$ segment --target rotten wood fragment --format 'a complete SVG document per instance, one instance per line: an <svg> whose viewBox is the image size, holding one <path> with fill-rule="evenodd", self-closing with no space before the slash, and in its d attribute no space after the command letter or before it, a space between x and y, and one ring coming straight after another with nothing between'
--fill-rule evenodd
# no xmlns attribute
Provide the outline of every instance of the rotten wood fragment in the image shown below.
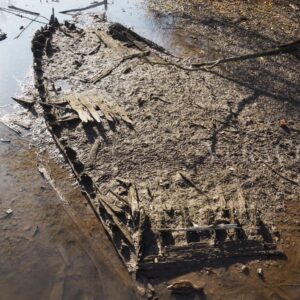
<svg viewBox="0 0 300 300"><path fill-rule="evenodd" d="M80 119L85 123L93 121L92 117L90 115L85 109L85 107L84 107L76 96L74 96L68 95L70 96L65 97L69 103L73 110L75 110L78 114Z"/></svg>
<svg viewBox="0 0 300 300"><path fill-rule="evenodd" d="M101 120L98 112L96 111L94 106L90 101L88 97L83 95L84 96L80 96L80 101L88 110L95 120L96 120L99 124Z"/></svg>
<svg viewBox="0 0 300 300"><path fill-rule="evenodd" d="M129 188L128 197L131 208L131 211L133 219L137 225L139 222L139 218L140 214L139 207L139 198L137 189L135 185L136 184L132 184Z"/></svg>
<svg viewBox="0 0 300 300"><path fill-rule="evenodd" d="M97 157L97 154L101 144L101 141L99 137L98 139L96 139L90 151L88 158L88 166L91 167L93 166Z"/></svg>
<svg viewBox="0 0 300 300"><path fill-rule="evenodd" d="M210 198L201 190L201 189L197 187L195 183L193 183L191 179L190 179L186 176L180 172L179 171L180 176L191 186L194 188L195 188L196 191L203 195L208 199Z"/></svg>
<svg viewBox="0 0 300 300"><path fill-rule="evenodd" d="M10 98L15 101L21 105L27 108L30 107L32 107L35 103L36 101L35 100L23 99L12 97Z"/></svg>
<svg viewBox="0 0 300 300"><path fill-rule="evenodd" d="M128 242L132 245L134 245L130 232L127 230L126 226L121 223L118 218L110 207L107 203L107 202L102 195L101 197L98 198L100 204L104 206L105 209L107 214L109 214L113 221L117 226L124 236Z"/></svg>

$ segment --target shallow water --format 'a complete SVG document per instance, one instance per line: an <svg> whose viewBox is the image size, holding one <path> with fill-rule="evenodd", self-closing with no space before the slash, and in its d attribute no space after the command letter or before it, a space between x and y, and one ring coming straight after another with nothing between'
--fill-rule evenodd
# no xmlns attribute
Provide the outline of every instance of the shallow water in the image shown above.
<svg viewBox="0 0 300 300"><path fill-rule="evenodd" d="M55 172L55 179L60 190L61 199L50 185L38 172L35 150L30 148L27 141L15 136L15 134L0 126L2 137L12 142L0 144L0 189L1 193L0 204L0 300L69 299L137 299L132 280L116 254L112 245L106 236L102 227L77 187L72 184L67 172L50 162L52 172ZM9 209L13 210L9 216L5 212ZM44 158L43 163L48 164Z"/></svg>
<svg viewBox="0 0 300 300"><path fill-rule="evenodd" d="M0 114L10 111L13 104L11 97L20 94L25 83L25 79L30 80L31 76L32 53L30 48L31 44L31 39L34 33L42 24L34 22L17 38L21 31L21 26L26 27L31 21L0 10L0 27L7 35L7 39L0 42L0 57L1 61L0 76ZM176 19L171 16L165 15L158 15L147 8L147 1L141 0L109 0L106 5L102 5L96 8L83 11L82 13L94 12L101 13L105 13L109 21L115 21L132 28L137 32L145 37L150 39L176 54L181 54L193 50L193 53L197 53L197 49L191 46L191 41L174 30L172 28ZM84 7L90 5L90 1L80 0L74 1L68 0L52 1L20 0L8 1L0 0L0 7L6 8L10 5L39 13L47 18L51 15L53 7L60 22L71 17L71 15L61 14L60 11ZM39 17L37 20L41 22L45 22L45 18ZM36 18L32 15L22 14L31 18ZM15 10L15 13L19 14L21 13Z"/></svg>

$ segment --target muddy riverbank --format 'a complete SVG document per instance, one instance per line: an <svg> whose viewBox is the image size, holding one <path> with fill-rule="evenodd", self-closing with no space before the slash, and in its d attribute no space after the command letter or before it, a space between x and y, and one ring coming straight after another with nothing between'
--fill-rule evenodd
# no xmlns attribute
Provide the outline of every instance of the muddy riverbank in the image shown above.
<svg viewBox="0 0 300 300"><path fill-rule="evenodd" d="M35 107L38 117L33 126L40 147L55 153L55 145L45 126L44 119L57 144L73 168L82 186L87 192L94 207L121 256L132 272L137 261L140 267L153 268L168 261L168 255L187 249L190 257L194 255L200 242L220 257L208 256L198 264L188 265L184 259L173 272L164 267L148 275L148 280L154 285L159 296L166 299L172 296L165 286L182 279L188 280L205 293L191 293L183 298L233 299L296 299L299 292L299 258L297 252L299 245L299 92L298 50L288 54L271 56L217 66L209 70L205 69L191 70L205 60L272 49L297 39L297 31L293 18L297 17L297 10L292 6L271 1L272 6L254 6L260 15L251 14L248 4L241 5L239 11L232 10L230 4L223 6L212 3L196 7L172 6L172 1L161 4L155 1L159 13L177 18L176 26L195 48L191 47L197 54L187 59L178 59L176 49L170 48L171 54L132 33L106 23L101 15L90 15L89 26L83 26L79 17L75 26L63 26L51 36L48 55L42 54L42 62L37 64L37 83L46 89L39 88L39 99L34 93ZM239 226L228 230L192 231L191 227L223 225ZM245 244L252 245L250 258L241 258L250 250L246 246L234 260L227 253ZM282 254L280 259L265 260L269 250ZM266 25L282 11L282 17L271 29ZM37 99L48 102L48 106L38 103ZM168 229L166 234L159 233L161 229ZM264 27L263 35L256 33ZM182 13L185 8L189 15Z"/></svg>

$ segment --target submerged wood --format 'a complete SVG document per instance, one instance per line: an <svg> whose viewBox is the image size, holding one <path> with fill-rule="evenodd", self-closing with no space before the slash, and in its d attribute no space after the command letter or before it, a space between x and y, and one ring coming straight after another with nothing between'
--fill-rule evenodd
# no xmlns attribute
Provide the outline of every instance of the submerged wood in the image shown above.
<svg viewBox="0 0 300 300"><path fill-rule="evenodd" d="M30 11L25 9L19 8L13 5L9 5L8 8L19 11L24 13L34 15L34 16L38 16L41 15L37 12Z"/></svg>
<svg viewBox="0 0 300 300"><path fill-rule="evenodd" d="M97 2L88 6L81 8L73 9L62 11L59 12L63 14L68 14L74 12L79 12L90 9L103 5L107 5L107 0L105 0L101 2Z"/></svg>

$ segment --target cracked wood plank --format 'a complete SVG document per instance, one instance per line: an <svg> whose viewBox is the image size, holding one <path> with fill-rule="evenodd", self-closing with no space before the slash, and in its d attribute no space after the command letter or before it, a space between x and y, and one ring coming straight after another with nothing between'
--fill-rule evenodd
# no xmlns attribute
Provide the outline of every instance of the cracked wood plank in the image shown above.
<svg viewBox="0 0 300 300"><path fill-rule="evenodd" d="M85 123L93 121L93 119L89 113L78 99L76 96L69 95L64 97L66 98L73 110L75 110L78 114L80 119Z"/></svg>

